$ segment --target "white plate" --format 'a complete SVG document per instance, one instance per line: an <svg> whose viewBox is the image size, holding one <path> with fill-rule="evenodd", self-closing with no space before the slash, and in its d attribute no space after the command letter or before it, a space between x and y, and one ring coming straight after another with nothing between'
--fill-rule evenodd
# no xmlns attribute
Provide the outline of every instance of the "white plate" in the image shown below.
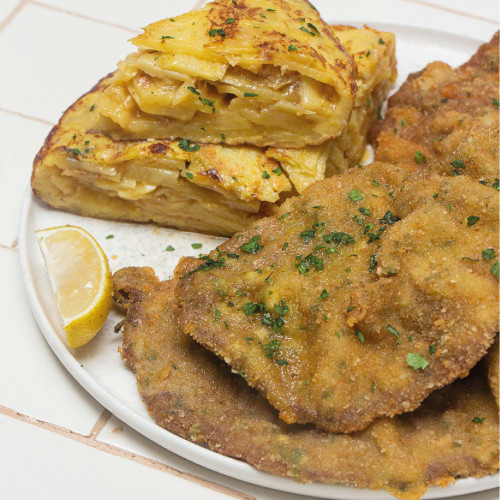
<svg viewBox="0 0 500 500"><path fill-rule="evenodd" d="M150 417L137 391L134 376L121 360L117 350L121 343L121 336L112 330L120 318L113 311L100 334L87 346L74 350L68 347L59 320L49 282L35 236L35 230L60 225L69 224L81 226L94 235L108 256L113 271L128 265L153 267L162 279L168 278L180 256L210 251L223 239L145 225L110 222L77 216L51 209L34 197L29 189L24 201L21 217L19 242L22 270L31 308L44 336L55 353L74 378L105 407L137 431L173 452L200 465L235 478L255 484L293 493L331 498L339 500L358 499L380 500L392 498L389 493L320 484L301 484L260 471L243 462L221 455L185 440L157 426ZM409 72L417 71L433 60L442 60L454 65L462 64L475 52L481 41L441 32L400 25L373 23L374 28L395 32L397 37L397 54L399 70L398 86L405 80ZM446 488L432 487L424 498L441 498L486 490L498 486L498 475L484 478L460 480ZM203 244L202 249L194 251L190 246L194 242ZM163 250L169 245L175 246L175 251L167 252Z"/></svg>

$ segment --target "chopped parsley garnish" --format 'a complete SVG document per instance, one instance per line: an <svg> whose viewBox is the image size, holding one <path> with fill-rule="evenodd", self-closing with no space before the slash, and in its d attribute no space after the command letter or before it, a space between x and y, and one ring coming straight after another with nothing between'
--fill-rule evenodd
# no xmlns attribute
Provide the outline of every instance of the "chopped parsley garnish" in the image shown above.
<svg viewBox="0 0 500 500"><path fill-rule="evenodd" d="M276 12L276 10L274 9L269 8L265 10L269 11L267 12Z"/></svg>
<svg viewBox="0 0 500 500"><path fill-rule="evenodd" d="M358 338L361 343L364 343L365 341L364 337L362 333L359 329L356 329L355 332L356 337Z"/></svg>
<svg viewBox="0 0 500 500"><path fill-rule="evenodd" d="M392 225L399 221L401 219L397 216L393 215L391 211L387 211L381 220L379 221L383 224Z"/></svg>
<svg viewBox="0 0 500 500"><path fill-rule="evenodd" d="M107 234L106 239L113 239L114 237L114 235L112 234L108 235Z"/></svg>
<svg viewBox="0 0 500 500"><path fill-rule="evenodd" d="M300 31L301 30L313 36L317 36L316 35L313 31L311 31L308 29L304 27L300 27Z"/></svg>
<svg viewBox="0 0 500 500"><path fill-rule="evenodd" d="M499 106L500 104L499 105L499 100L495 98L494 99L493 97L492 102L495 106Z"/></svg>
<svg viewBox="0 0 500 500"><path fill-rule="evenodd" d="M362 207L361 206L358 210L364 215L368 216L371 215L371 211L369 209Z"/></svg>
<svg viewBox="0 0 500 500"><path fill-rule="evenodd" d="M166 36L162 36L161 38L162 40L167 39L172 39L175 37L164 35Z"/></svg>
<svg viewBox="0 0 500 500"><path fill-rule="evenodd" d="M458 168L465 169L466 167L464 163L461 159L456 159L451 162L451 164L453 167Z"/></svg>
<svg viewBox="0 0 500 500"><path fill-rule="evenodd" d="M436 347L435 346L431 344L429 347L429 352L433 357L436 351Z"/></svg>
<svg viewBox="0 0 500 500"><path fill-rule="evenodd" d="M244 97L255 97L259 95L257 93L245 92L244 93Z"/></svg>
<svg viewBox="0 0 500 500"><path fill-rule="evenodd" d="M288 248L289 243L287 242L285 242L282 247L283 252L285 249L286 251L287 246Z"/></svg>
<svg viewBox="0 0 500 500"><path fill-rule="evenodd" d="M369 98L367 98L366 105L366 107L370 107L371 103L371 99Z"/></svg>
<svg viewBox="0 0 500 500"><path fill-rule="evenodd" d="M191 91L193 93L197 95L201 95L199 94L201 93L192 86L188 86L187 89Z"/></svg>
<svg viewBox="0 0 500 500"><path fill-rule="evenodd" d="M278 340L273 340L266 344L261 344L261 346L264 350L266 357L273 359L276 354L276 352L281 346L281 342Z"/></svg>
<svg viewBox="0 0 500 500"><path fill-rule="evenodd" d="M307 228L307 229L301 232L300 234L300 238L306 243L308 242L315 236L316 232L314 229L311 229Z"/></svg>
<svg viewBox="0 0 500 500"><path fill-rule="evenodd" d="M349 193L348 195L351 200L354 201L358 201L363 200L364 197L363 196L358 190L354 189L352 189Z"/></svg>
<svg viewBox="0 0 500 500"><path fill-rule="evenodd" d="M425 164L427 160L426 159L425 155L423 155L423 153L419 151L416 151L414 155L414 158L417 164L420 164L421 161Z"/></svg>
<svg viewBox="0 0 500 500"><path fill-rule="evenodd" d="M431 196L435 199L439 196L439 193L435 193Z"/></svg>
<svg viewBox="0 0 500 500"><path fill-rule="evenodd" d="M482 424L484 422L485 418L481 418L476 416L472 420L473 423L477 423Z"/></svg>
<svg viewBox="0 0 500 500"><path fill-rule="evenodd" d="M290 44L288 47L288 51L297 51L298 49L294 44Z"/></svg>
<svg viewBox="0 0 500 500"><path fill-rule="evenodd" d="M89 109L90 113L91 112L95 109L95 105L93 104Z"/></svg>
<svg viewBox="0 0 500 500"><path fill-rule="evenodd" d="M178 144L179 148L187 152L194 152L199 150L201 145L197 144L191 144L191 143L190 139L181 139Z"/></svg>
<svg viewBox="0 0 500 500"><path fill-rule="evenodd" d="M487 261L489 261L496 257L496 253L494 249L493 248L490 248L483 250L482 253L483 258Z"/></svg>
<svg viewBox="0 0 500 500"><path fill-rule="evenodd" d="M381 106L379 106L377 110L377 118L378 120L382 120L383 118L381 111Z"/></svg>
<svg viewBox="0 0 500 500"><path fill-rule="evenodd" d="M247 253L251 254L255 254L259 252L264 247L263 245L259 245L260 235L254 235L256 236L251 237L249 241L241 246L240 248Z"/></svg>
<svg viewBox="0 0 500 500"><path fill-rule="evenodd" d="M81 151L77 148L72 148L74 149L70 149L70 150L73 154L77 156L81 154Z"/></svg>
<svg viewBox="0 0 500 500"><path fill-rule="evenodd" d="M260 313L264 311L264 305L261 303L248 302L248 303L242 305L241 308L245 315L251 315L256 313Z"/></svg>
<svg viewBox="0 0 500 500"><path fill-rule="evenodd" d="M306 256L306 260L314 267L319 270L322 270L323 268L323 259L320 258L313 255L314 254L308 254L310 255Z"/></svg>
<svg viewBox="0 0 500 500"><path fill-rule="evenodd" d="M202 248L202 244L200 243L192 243L191 246L193 249L198 249Z"/></svg>
<svg viewBox="0 0 500 500"><path fill-rule="evenodd" d="M212 108L212 112L215 113L215 105L214 107L215 100L207 99L208 98L198 97L199 101L204 105L208 106Z"/></svg>
<svg viewBox="0 0 500 500"><path fill-rule="evenodd" d="M284 214L279 217L278 220L280 220L284 219L290 215L291 213L292 212L288 212Z"/></svg>
<svg viewBox="0 0 500 500"><path fill-rule="evenodd" d="M214 315L216 320L220 318L221 314L221 311L217 309L216 309L214 313Z"/></svg>
<svg viewBox="0 0 500 500"><path fill-rule="evenodd" d="M492 184L493 188L497 190L498 192L500 189L500 183L498 178L496 178L494 183Z"/></svg>
<svg viewBox="0 0 500 500"><path fill-rule="evenodd" d="M271 171L279 176L283 174L283 173L280 167L275 168L277 169L275 169Z"/></svg>
<svg viewBox="0 0 500 500"><path fill-rule="evenodd" d="M497 262L493 264L494 265L490 268L490 272L495 276L498 281L499 277L499 263L497 260Z"/></svg>
<svg viewBox="0 0 500 500"><path fill-rule="evenodd" d="M172 245L168 245L165 249L165 251L174 251L175 249Z"/></svg>
<svg viewBox="0 0 500 500"><path fill-rule="evenodd" d="M369 272L372 272L376 269L377 265L376 255L375 254L371 254L370 257Z"/></svg>
<svg viewBox="0 0 500 500"><path fill-rule="evenodd" d="M378 42L381 46L382 45L386 43L382 38L379 38Z"/></svg>
<svg viewBox="0 0 500 500"><path fill-rule="evenodd" d="M332 231L332 232L324 236L323 238L326 243L330 243L332 242L338 245L345 244L355 244L355 238L347 233L341 232Z"/></svg>
<svg viewBox="0 0 500 500"><path fill-rule="evenodd" d="M223 28L218 28L220 29L211 29L208 33L210 37L214 37L218 34L219 35L223 38L225 38L226 34Z"/></svg>
<svg viewBox="0 0 500 500"><path fill-rule="evenodd" d="M323 290L320 295L319 294L318 300L323 300L329 297L329 294L327 290L325 289L323 289Z"/></svg>
<svg viewBox="0 0 500 500"><path fill-rule="evenodd" d="M186 178L190 180L191 180L195 177L194 176L193 174L189 172L185 172Z"/></svg>
<svg viewBox="0 0 500 500"><path fill-rule="evenodd" d="M399 332L393 327L389 324L386 327L387 330L393 335L397 338L401 337L400 336Z"/></svg>
<svg viewBox="0 0 500 500"><path fill-rule="evenodd" d="M408 353L406 359L407 364L416 371L420 369L424 370L429 364L429 362L418 354L419 353Z"/></svg>
<svg viewBox="0 0 500 500"><path fill-rule="evenodd" d="M401 122L401 126L403 126L403 127L407 125L405 124L407 124L405 119L402 119Z"/></svg>
<svg viewBox="0 0 500 500"><path fill-rule="evenodd" d="M480 219L480 217L474 215L470 215L472 216L467 217L467 226L472 226L477 223Z"/></svg>
<svg viewBox="0 0 500 500"><path fill-rule="evenodd" d="M227 18L225 22L228 24L230 24L234 23L235 19L233 18L229 18L228 20Z"/></svg>
<svg viewBox="0 0 500 500"><path fill-rule="evenodd" d="M313 30L318 34L320 34L320 32L318 30L312 23L308 22L307 25L307 26Z"/></svg>
<svg viewBox="0 0 500 500"><path fill-rule="evenodd" d="M269 179L270 178L270 174L266 171L263 171L262 173L262 177L265 179Z"/></svg>
<svg viewBox="0 0 500 500"><path fill-rule="evenodd" d="M200 271L207 271L216 268L220 268L225 267L225 260L226 259L222 258L215 260L211 258L207 258L203 263L193 270L188 272L181 277L181 279L194 273Z"/></svg>
<svg viewBox="0 0 500 500"><path fill-rule="evenodd" d="M386 226L381 226L376 233L371 232L366 232L366 233L369 238L368 244L376 240L380 239L380 237L382 233L386 228ZM368 227L369 225L365 226Z"/></svg>
<svg viewBox="0 0 500 500"><path fill-rule="evenodd" d="M282 316L288 313L290 310L289 306L288 306L284 300L281 300L280 303L274 305L274 311L280 316Z"/></svg>

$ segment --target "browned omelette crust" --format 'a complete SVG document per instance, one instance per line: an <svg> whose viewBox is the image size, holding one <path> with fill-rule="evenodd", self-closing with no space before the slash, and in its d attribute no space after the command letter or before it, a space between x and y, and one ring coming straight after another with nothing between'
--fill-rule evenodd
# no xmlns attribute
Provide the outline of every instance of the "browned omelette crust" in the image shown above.
<svg viewBox="0 0 500 500"><path fill-rule="evenodd" d="M483 357L497 332L498 304L498 282L491 269L498 260L498 214L497 191L463 176L452 178L427 178L404 165L375 164L355 169L312 186L302 196L289 199L275 216L260 220L210 253L209 260L185 258L177 266L176 316L180 329L222 358L251 385L262 392L286 422L311 423L330 432L350 432L362 429L379 416L390 416L415 409L430 392L464 376ZM428 365L424 370L408 366L407 355L420 356ZM482 256L483 249L494 248L495 260L486 261ZM469 216L480 217L474 225L468 225ZM258 239L250 254L247 244Z"/></svg>
<svg viewBox="0 0 500 500"><path fill-rule="evenodd" d="M401 88L388 100L388 108L384 120L375 124L370 134L370 140L374 143L377 160L390 162L407 161L425 168L432 167L434 171L446 175L459 175L466 174L490 185L498 179L499 149L499 126L498 121L499 77L498 48L499 40L497 32L489 43L482 45L474 56L465 64L455 69L443 62L433 62L419 72L411 74Z"/></svg>
<svg viewBox="0 0 500 500"><path fill-rule="evenodd" d="M136 373L139 391L156 423L166 429L194 442L208 445L217 452L243 460L263 470L303 482L318 481L374 489L384 489L401 499L418 499L431 484L445 486L458 477L477 477L494 473L498 466L498 423L495 403L482 378L473 376L433 393L417 411L393 418L379 419L364 431L349 435L328 434L310 427L284 424L270 405L238 376L231 373L227 366L178 329L172 315L174 282L159 282L150 268L125 268L114 275L115 300L127 309L127 318L121 323L123 334L122 357ZM482 423L473 423L475 417L483 418Z"/></svg>

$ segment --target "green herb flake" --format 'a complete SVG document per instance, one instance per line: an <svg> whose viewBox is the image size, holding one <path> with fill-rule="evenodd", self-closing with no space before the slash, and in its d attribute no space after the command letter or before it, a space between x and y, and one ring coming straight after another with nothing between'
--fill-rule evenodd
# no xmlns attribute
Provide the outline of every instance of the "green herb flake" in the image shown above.
<svg viewBox="0 0 500 500"><path fill-rule="evenodd" d="M353 201L359 201L363 200L364 197L363 196L358 190L354 189L353 189L349 192L348 197Z"/></svg>
<svg viewBox="0 0 500 500"><path fill-rule="evenodd" d="M477 223L480 219L480 217L478 216L472 215L468 217L467 218L467 226L472 226Z"/></svg>
<svg viewBox="0 0 500 500"><path fill-rule="evenodd" d="M355 244L355 238L347 233L341 232L332 231L332 232L324 236L323 239L326 243L333 243L338 245L345 244Z"/></svg>
<svg viewBox="0 0 500 500"><path fill-rule="evenodd" d="M254 97L258 96L258 93L244 92L244 97Z"/></svg>
<svg viewBox="0 0 500 500"><path fill-rule="evenodd" d="M476 417L473 418L472 421L474 423L482 424L484 422L485 418L481 418L476 416Z"/></svg>
<svg viewBox="0 0 500 500"><path fill-rule="evenodd" d="M225 20L226 24L230 24L234 23L235 19L234 18L230 18Z"/></svg>
<svg viewBox="0 0 500 500"><path fill-rule="evenodd" d="M429 347L429 352L431 356L435 356L434 355L436 352L436 348L435 346L431 344Z"/></svg>
<svg viewBox="0 0 500 500"><path fill-rule="evenodd" d="M90 113L91 112L95 109L95 104L93 104L89 109Z"/></svg>
<svg viewBox="0 0 500 500"><path fill-rule="evenodd" d="M168 245L165 249L165 251L171 252L169 251L174 251L175 249L172 245Z"/></svg>
<svg viewBox="0 0 500 500"><path fill-rule="evenodd" d="M288 212L284 214L279 217L278 220L280 220L284 219L290 215L291 213L292 212Z"/></svg>
<svg viewBox="0 0 500 500"><path fill-rule="evenodd" d="M377 267L377 263L376 256L375 254L371 254L370 257L369 272L373 272Z"/></svg>
<svg viewBox="0 0 500 500"><path fill-rule="evenodd" d="M194 176L193 174L189 172L185 172L186 178L190 180L191 180L195 177Z"/></svg>
<svg viewBox="0 0 500 500"><path fill-rule="evenodd" d="M114 237L114 235L112 234L108 235L106 237L107 240L115 238Z"/></svg>
<svg viewBox="0 0 500 500"><path fill-rule="evenodd" d="M490 248L483 250L482 253L483 258L487 261L489 261L496 257L496 253L494 249L493 248Z"/></svg>
<svg viewBox="0 0 500 500"><path fill-rule="evenodd" d="M408 124L407 123L405 119L402 119L401 122L401 126L404 127Z"/></svg>
<svg viewBox="0 0 500 500"><path fill-rule="evenodd" d="M500 189L500 183L498 178L496 178L492 185L494 189L496 189L498 192Z"/></svg>
<svg viewBox="0 0 500 500"><path fill-rule="evenodd" d="M215 319L217 320L219 319L221 315L221 311L217 309L216 309L214 313Z"/></svg>
<svg viewBox="0 0 500 500"><path fill-rule="evenodd" d="M306 244L308 242L315 236L316 232L314 229L306 228L306 230L302 231L299 236Z"/></svg>
<svg viewBox="0 0 500 500"><path fill-rule="evenodd" d="M417 164L420 164L421 160L424 164L428 161L427 160L425 156L422 152L418 151L416 151L414 155L414 158Z"/></svg>
<svg viewBox="0 0 500 500"><path fill-rule="evenodd" d="M364 215L369 216L371 215L371 211L369 209L362 207L361 206L358 210Z"/></svg>
<svg viewBox="0 0 500 500"><path fill-rule="evenodd" d="M288 306L284 300L281 300L280 303L274 305L274 310L279 316L283 316L287 314L290 310L289 306Z"/></svg>
<svg viewBox="0 0 500 500"><path fill-rule="evenodd" d="M202 248L202 244L200 243L192 243L191 246L193 249L198 249Z"/></svg>
<svg viewBox="0 0 500 500"><path fill-rule="evenodd" d="M226 34L223 28L219 28L217 29L211 29L208 33L210 37L216 37L214 36L219 35L223 38L225 38Z"/></svg>
<svg viewBox="0 0 500 500"><path fill-rule="evenodd" d="M371 99L369 98L367 98L366 105L366 107L370 107L371 103Z"/></svg>
<svg viewBox="0 0 500 500"><path fill-rule="evenodd" d="M313 31L311 31L308 29L304 27L300 27L300 31L301 30L313 36L317 36L316 35Z"/></svg>
<svg viewBox="0 0 500 500"><path fill-rule="evenodd" d="M191 144L191 143L190 139L181 139L178 144L179 148L187 152L194 152L199 150L201 145L197 144Z"/></svg>
<svg viewBox="0 0 500 500"><path fill-rule="evenodd" d="M199 94L201 93L192 86L188 86L187 89L193 93L197 95L201 95Z"/></svg>
<svg viewBox="0 0 500 500"><path fill-rule="evenodd" d="M285 242L282 247L283 252L285 249L286 251L287 246L288 248L289 243L287 242Z"/></svg>
<svg viewBox="0 0 500 500"><path fill-rule="evenodd" d="M174 37L166 35L165 36L161 36L162 41L163 40L168 39L174 39Z"/></svg>
<svg viewBox="0 0 500 500"><path fill-rule="evenodd" d="M290 44L288 47L288 51L298 51L298 49L294 44Z"/></svg>
<svg viewBox="0 0 500 500"><path fill-rule="evenodd" d="M359 329L356 329L355 332L355 334L358 339L361 343L364 343L365 341L364 337L362 333Z"/></svg>
<svg viewBox="0 0 500 500"><path fill-rule="evenodd" d="M196 272L203 271L208 271L216 268L220 268L225 267L225 260L226 259L222 258L215 260L207 257L203 263L193 270L188 272L181 277L182 279Z"/></svg>
<svg viewBox="0 0 500 500"><path fill-rule="evenodd" d="M323 289L323 290L320 295L319 294L318 300L323 300L329 297L329 294L327 290L325 289Z"/></svg>
<svg viewBox="0 0 500 500"><path fill-rule="evenodd" d="M492 101L493 105L498 106L500 105L499 102L500 101L496 98L493 98Z"/></svg>
<svg viewBox="0 0 500 500"><path fill-rule="evenodd" d="M74 149L70 149L70 150L73 154L77 156L81 154L81 151L77 148L72 148Z"/></svg>
<svg viewBox="0 0 500 500"><path fill-rule="evenodd" d="M496 277L497 281L499 278L499 263L498 261L493 264L493 265L490 269L491 274Z"/></svg>
<svg viewBox="0 0 500 500"><path fill-rule="evenodd" d="M387 211L384 215L382 219L380 219L381 224L392 225L399 221L401 219L397 216L393 215L391 211Z"/></svg>
<svg viewBox="0 0 500 500"><path fill-rule="evenodd" d="M408 353L406 359L407 364L416 371L420 369L424 370L429 364L429 362L418 354L419 353Z"/></svg>
<svg viewBox="0 0 500 500"><path fill-rule="evenodd" d="M318 30L312 23L308 22L307 25L307 26L313 30L318 34L320 34L320 32Z"/></svg>
<svg viewBox="0 0 500 500"><path fill-rule="evenodd" d="M380 39L379 37L378 44L383 45L387 43L381 38Z"/></svg>
<svg viewBox="0 0 500 500"><path fill-rule="evenodd" d="M283 174L283 172L280 167L275 168L277 169L275 169L271 171L279 176Z"/></svg>
<svg viewBox="0 0 500 500"><path fill-rule="evenodd" d="M456 159L452 161L451 164L453 167L458 168L465 169L466 167L464 163L461 159Z"/></svg>
<svg viewBox="0 0 500 500"><path fill-rule="evenodd" d="M435 193L431 196L435 199L440 195L437 193Z"/></svg>
<svg viewBox="0 0 500 500"><path fill-rule="evenodd" d="M387 330L393 335L397 338L401 337L400 336L399 332L393 327L389 324L386 327Z"/></svg>
<svg viewBox="0 0 500 500"><path fill-rule="evenodd" d="M260 235L256 235L252 237L251 237L249 241L241 246L240 249L250 254L255 254L259 252L264 247L263 245L259 245Z"/></svg>
<svg viewBox="0 0 500 500"><path fill-rule="evenodd" d="M244 313L244 314L248 316L257 313L262 313L264 310L264 304L260 303L249 302L242 305L241 309Z"/></svg>

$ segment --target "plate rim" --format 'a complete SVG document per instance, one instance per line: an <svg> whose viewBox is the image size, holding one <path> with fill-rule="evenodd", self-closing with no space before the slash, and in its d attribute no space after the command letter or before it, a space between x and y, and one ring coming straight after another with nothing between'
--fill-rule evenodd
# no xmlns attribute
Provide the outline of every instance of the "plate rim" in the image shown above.
<svg viewBox="0 0 500 500"><path fill-rule="evenodd" d="M152 418L149 420L122 402L97 382L87 370L81 368L80 364L52 327L36 292L35 284L35 274L30 263L30 236L34 239L34 233L29 236L30 220L30 211L35 210L38 202L29 183L23 198L19 222L18 239L19 256L24 287L28 297L28 303L38 326L46 341L59 360L76 381L94 398L114 415L138 432L154 442L187 460L214 472L251 484L290 493L348 500L356 500L362 498L373 500L387 500L395 497L382 490L370 490L334 484L311 483L303 484L259 470L247 463L231 457L223 455L185 439L157 425ZM437 486L431 487L422 499L443 498L489 490L499 486L499 473L477 479L473 478L460 479L444 488ZM370 27L381 30L408 29L438 36L451 37L465 42L481 44L484 40L445 31L400 23L369 22ZM348 24L357 26L367 24L358 20L336 20L334 24Z"/></svg>

